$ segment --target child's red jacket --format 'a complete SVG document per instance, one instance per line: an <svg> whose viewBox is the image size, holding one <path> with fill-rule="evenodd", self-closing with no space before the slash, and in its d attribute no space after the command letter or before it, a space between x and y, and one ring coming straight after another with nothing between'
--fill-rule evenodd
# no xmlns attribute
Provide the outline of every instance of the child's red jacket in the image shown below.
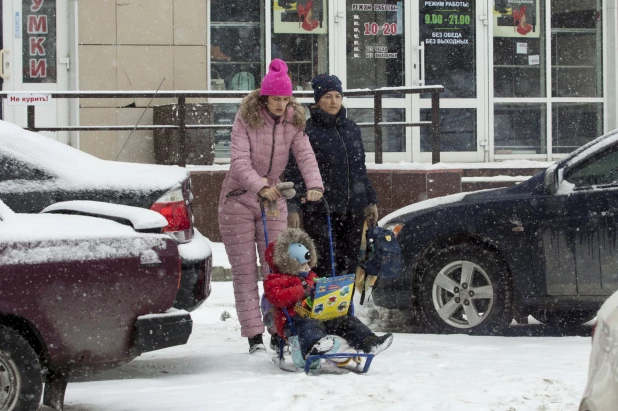
<svg viewBox="0 0 618 411"><path fill-rule="evenodd" d="M306 298L306 290L311 290L314 286L314 281L319 277L312 270L305 279L296 275L278 272L272 261L273 243L267 249L265 255L267 261L273 270L264 280L264 293L266 298L276 309L274 315L274 323L278 335L284 338L284 327L287 321L283 308L286 309L291 318L298 315L294 309L294 305L300 302ZM307 283L303 287L303 281Z"/></svg>

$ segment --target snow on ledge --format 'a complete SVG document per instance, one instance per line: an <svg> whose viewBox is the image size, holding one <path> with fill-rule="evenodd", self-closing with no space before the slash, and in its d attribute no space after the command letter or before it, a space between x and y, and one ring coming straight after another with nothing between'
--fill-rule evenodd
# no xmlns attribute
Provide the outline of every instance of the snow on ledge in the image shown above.
<svg viewBox="0 0 618 411"><path fill-rule="evenodd" d="M460 182L464 183L489 182L522 182L526 181L532 177L530 176L488 176L486 177L462 177Z"/></svg>

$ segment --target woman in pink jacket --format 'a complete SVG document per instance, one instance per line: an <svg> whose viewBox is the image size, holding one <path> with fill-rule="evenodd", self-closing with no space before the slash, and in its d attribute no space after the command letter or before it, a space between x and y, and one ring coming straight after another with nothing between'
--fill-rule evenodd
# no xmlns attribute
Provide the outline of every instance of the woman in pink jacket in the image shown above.
<svg viewBox="0 0 618 411"><path fill-rule="evenodd" d="M265 328L261 318L255 245L257 244L264 277L268 272L268 265L264 258L265 243L259 201L260 196L276 202L279 214L267 218L269 241L274 241L287 226L287 209L285 200L276 186L287 163L290 149L298 163L304 182L309 189L306 196L309 201L317 201L322 197L323 185L313 150L305 133L305 116L303 107L292 100L292 84L287 72L287 65L278 58L270 63L268 74L264 77L260 90L256 90L244 98L235 119L232 132L231 165L225 177L219 199L218 218L220 231L232 269L234 293L236 308L241 327L241 335L249 339L249 353L266 350L262 340L262 334Z"/></svg>

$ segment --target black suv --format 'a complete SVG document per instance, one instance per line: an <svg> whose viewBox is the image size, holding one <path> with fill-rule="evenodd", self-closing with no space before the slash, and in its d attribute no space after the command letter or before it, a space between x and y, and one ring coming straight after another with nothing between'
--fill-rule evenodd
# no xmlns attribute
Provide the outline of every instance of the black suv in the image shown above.
<svg viewBox="0 0 618 411"><path fill-rule="evenodd" d="M0 121L0 199L17 213L38 213L51 204L72 200L91 200L146 208L159 212L168 220L168 226L162 229L177 242L181 258L182 276L174 307L190 311L196 309L210 294L210 284L212 257L208 241L193 226L191 179L189 173L184 167L128 163L101 160L88 154L39 134L30 132L10 123ZM75 214L84 212L68 209L67 213Z"/></svg>
<svg viewBox="0 0 618 411"><path fill-rule="evenodd" d="M433 331L487 334L508 326L515 315L523 319L529 314L544 323L556 325L580 324L591 320L605 299L618 289L618 129L587 144L541 173L514 187L451 195L410 205L383 218L379 224L396 232L402 248L404 262L401 276L394 280L382 279L373 293L375 304L387 308L413 309Z"/></svg>

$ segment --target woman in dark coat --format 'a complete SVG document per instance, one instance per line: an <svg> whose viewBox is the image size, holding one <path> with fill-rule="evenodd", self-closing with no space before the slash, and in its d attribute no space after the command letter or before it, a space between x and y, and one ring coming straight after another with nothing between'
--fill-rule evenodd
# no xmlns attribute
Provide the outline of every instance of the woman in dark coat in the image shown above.
<svg viewBox="0 0 618 411"><path fill-rule="evenodd" d="M321 74L311 80L316 104L310 107L311 118L307 122L305 130L315 154L325 189L324 196L330 205L336 268L336 274L356 273L363 226L365 218L374 224L378 221L377 196L369 181L365 164L365 156L360 129L354 122L346 117L346 110L342 105L342 83L335 75ZM331 272L327 222L324 208L320 204L316 205L301 204L296 200L288 200L288 227L295 228L300 226L299 210L303 212L303 227L316 244L319 262L316 271L320 276L329 276ZM292 155L284 174L284 181L294 181L297 192L306 192L301 176Z"/></svg>

